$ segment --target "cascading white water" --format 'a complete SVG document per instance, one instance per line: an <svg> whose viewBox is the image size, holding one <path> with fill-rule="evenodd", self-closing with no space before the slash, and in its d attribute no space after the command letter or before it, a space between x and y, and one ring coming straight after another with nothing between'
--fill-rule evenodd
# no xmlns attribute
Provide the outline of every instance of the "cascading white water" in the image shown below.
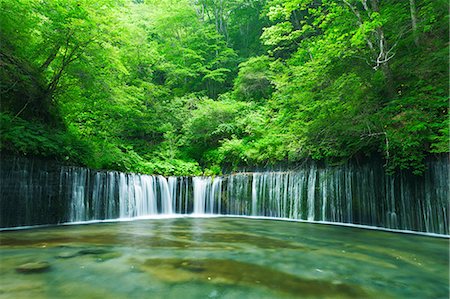
<svg viewBox="0 0 450 299"><path fill-rule="evenodd" d="M308 200L307 204L308 210L307 220L311 220L310 221L314 220L315 214L315 198L316 174L317 174L316 170L313 166L310 170L310 173L308 177L308 187L307 192L308 196Z"/></svg>
<svg viewBox="0 0 450 299"><path fill-rule="evenodd" d="M170 190L167 179L166 178L162 176L158 176L158 180L160 189L161 209L161 213L164 214L173 214L173 210L172 201Z"/></svg>
<svg viewBox="0 0 450 299"><path fill-rule="evenodd" d="M221 177L217 177L216 179L215 177L213 188L213 193L215 197L217 204L217 213L220 214L221 214L221 210L222 194L222 179ZM211 212L213 213L214 211L212 210Z"/></svg>
<svg viewBox="0 0 450 299"><path fill-rule="evenodd" d="M142 209L139 214L140 216L145 215L152 215L157 214L157 204L156 197L157 199L155 184L155 178L152 176L147 175L143 175L142 177L143 187L143 196Z"/></svg>
<svg viewBox="0 0 450 299"><path fill-rule="evenodd" d="M114 213L116 209L115 193L116 185L116 179L117 173L115 172L108 172L107 185L107 198L106 202L110 204L107 204L106 217L104 218L108 219L112 219L114 217Z"/></svg>
<svg viewBox="0 0 450 299"><path fill-rule="evenodd" d="M176 213L187 214L189 209L188 210L189 204L190 194L189 192L190 180L189 178L181 177L173 177L174 182L173 184L177 186L174 190L174 191L178 190L178 192L174 194L173 200L174 204L174 208L176 209Z"/></svg>
<svg viewBox="0 0 450 299"><path fill-rule="evenodd" d="M120 214L120 218L126 218L128 215L128 184L126 175L124 173L120 173L119 178L119 196L120 200L119 202Z"/></svg>
<svg viewBox="0 0 450 299"><path fill-rule="evenodd" d="M221 208L222 194L221 196L222 188L222 177L216 177L212 178L210 177L192 177L193 189L193 215L212 214L216 213L220 215Z"/></svg>
<svg viewBox="0 0 450 299"><path fill-rule="evenodd" d="M327 172L326 170L324 171L319 173L319 180L320 184L319 188L320 192L320 197L322 200L321 213L320 217L321 216L320 220L322 220L322 221L326 219L327 209L328 193L327 195L328 185L328 181Z"/></svg>
<svg viewBox="0 0 450 299"><path fill-rule="evenodd" d="M210 180L210 178L199 177L195 177L191 180L193 180L194 196L193 201L194 199L194 204L193 213L199 215L203 214L205 213L206 191L207 186Z"/></svg>
<svg viewBox="0 0 450 299"><path fill-rule="evenodd" d="M176 200L177 182L177 178L172 176L168 178L168 184L169 192L171 200L172 211L173 213L173 210L176 206Z"/></svg>
<svg viewBox="0 0 450 299"><path fill-rule="evenodd" d="M319 168L315 165L295 171L275 172L238 173L221 177L170 177L130 174L115 172L100 172L77 167L60 167L56 175L46 172L32 174L37 168L27 169L16 171L2 179L0 203L0 223L4 226L11 226L137 217L160 214L225 214L263 216L360 224L407 230L413 230L443 234L449 234L448 210L449 206L448 191L448 160L429 162L429 169L422 178L401 173L395 176L387 176L382 169L371 165ZM11 193L6 193L5 185L11 187ZM4 198L14 198L14 205ZM49 221L44 215L52 215ZM14 217L18 208L21 213Z"/></svg>
<svg viewBox="0 0 450 299"><path fill-rule="evenodd" d="M138 215L143 212L142 208L143 204L143 200L144 201L148 200L143 198L142 185L142 176L136 175L135 174L134 181L134 196L133 209L130 217L134 217Z"/></svg>
<svg viewBox="0 0 450 299"><path fill-rule="evenodd" d="M86 218L86 212L87 208L85 201L85 188L88 183L87 177L88 177L88 169L78 169L70 169L67 173L67 179L72 181L70 208L70 219L73 221L84 221Z"/></svg>
<svg viewBox="0 0 450 299"><path fill-rule="evenodd" d="M253 216L257 216L258 212L258 206L257 208L258 200L258 191L257 187L260 176L257 172L253 175L252 184L252 211L251 215Z"/></svg>

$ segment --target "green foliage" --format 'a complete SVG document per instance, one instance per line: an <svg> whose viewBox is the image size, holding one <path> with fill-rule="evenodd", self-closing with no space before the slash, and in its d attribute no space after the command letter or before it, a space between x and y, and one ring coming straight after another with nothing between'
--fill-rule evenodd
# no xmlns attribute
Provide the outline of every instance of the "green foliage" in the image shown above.
<svg viewBox="0 0 450 299"><path fill-rule="evenodd" d="M265 30L262 37L269 50L269 54L278 59L273 83L276 87L270 106L276 119L268 131L278 132L281 146L288 154L288 159L296 160L309 157L334 161L372 153L378 149L386 158L389 172L399 168L408 168L419 174L423 169L425 157L431 152L448 152L448 100L445 81L448 76L448 61L444 61L448 47L435 37L448 35L448 26L438 22L435 16L440 15L442 20L449 19L443 12L444 5L427 1L418 1L418 15L427 14L435 36L418 33L422 48L414 46L413 35L405 36L405 32L412 29L409 2L373 1L364 8L359 1L324 1L320 4L300 0L269 2L268 15L273 25ZM383 38L383 49L378 45ZM419 28L428 22L422 21Z"/></svg>
<svg viewBox="0 0 450 299"><path fill-rule="evenodd" d="M237 52L240 58L247 58L255 55L262 54L263 50L260 40L260 36L264 27L267 23L267 19L265 15L261 13L266 3L266 0L229 0L225 1L219 0L199 0L194 2L196 11L199 18L214 27L216 32L222 35L228 46Z"/></svg>
<svg viewBox="0 0 450 299"><path fill-rule="evenodd" d="M214 148L219 146L221 140L240 134L240 130L236 123L241 109L245 104L236 102L230 100L216 101L205 98L197 103L196 109L192 111L190 117L184 122L184 141L187 147L188 154L203 163L215 163L219 160L216 156Z"/></svg>
<svg viewBox="0 0 450 299"><path fill-rule="evenodd" d="M430 153L444 153L448 152L449 140L448 98L444 96L439 97L434 95L439 94L430 86L433 95L418 92L418 94L402 97L389 103L380 113L380 117L390 117L385 120L385 128L389 141L389 152L395 153L388 158L389 171L393 171L397 168L407 169L408 168L413 169L415 173L419 174L424 170L423 159ZM424 101L419 104L417 100L419 97ZM437 122L438 118L442 121Z"/></svg>
<svg viewBox="0 0 450 299"><path fill-rule="evenodd" d="M273 90L271 79L270 61L268 57L264 56L254 57L239 65L239 73L235 80L234 91L237 99L252 100L260 100L264 98L268 98L271 94Z"/></svg>
<svg viewBox="0 0 450 299"><path fill-rule="evenodd" d="M54 130L50 130L43 124L35 122L30 122L6 113L0 113L0 148L2 152L17 155L22 155L39 156L54 159L64 163L79 164L87 164L86 157L92 154L92 150L87 142L80 141L77 137L69 132Z"/></svg>
<svg viewBox="0 0 450 299"><path fill-rule="evenodd" d="M448 87L448 4L442 0L416 0L415 14L411 14L410 1L306 0L235 0L163 1L101 0L6 0L1 2L0 33L1 150L12 154L41 156L67 163L105 169L169 175L220 175L223 169L236 169L241 166L274 164L280 162L298 162L306 158L338 162L357 156L383 155L389 172L399 169L410 169L419 175L424 169L424 159L431 154L447 153L449 148Z"/></svg>

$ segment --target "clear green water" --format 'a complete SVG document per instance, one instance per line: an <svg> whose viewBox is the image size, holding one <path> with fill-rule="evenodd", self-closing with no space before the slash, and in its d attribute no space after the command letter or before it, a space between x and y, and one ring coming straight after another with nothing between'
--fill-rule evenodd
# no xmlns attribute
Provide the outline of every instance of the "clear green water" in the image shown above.
<svg viewBox="0 0 450 299"><path fill-rule="evenodd" d="M449 298L449 239L316 224L267 220L235 218L177 218L126 222L63 226L15 231L0 232L0 298L212 298ZM50 267L44 271L35 273L22 273L16 268L31 262L47 262Z"/></svg>

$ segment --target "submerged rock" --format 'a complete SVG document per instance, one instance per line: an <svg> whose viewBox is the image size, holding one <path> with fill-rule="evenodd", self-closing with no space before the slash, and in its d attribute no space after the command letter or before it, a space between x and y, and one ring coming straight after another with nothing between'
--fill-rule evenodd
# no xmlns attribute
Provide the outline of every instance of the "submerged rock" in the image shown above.
<svg viewBox="0 0 450 299"><path fill-rule="evenodd" d="M39 261L41 262L32 262L20 265L21 266L16 267L16 271L20 273L28 274L31 273L40 273L48 271L50 269L50 265L48 262L44 261Z"/></svg>
<svg viewBox="0 0 450 299"><path fill-rule="evenodd" d="M107 252L107 253L96 255L95 255L97 263L98 262L102 262L122 256L123 255L119 252Z"/></svg>
<svg viewBox="0 0 450 299"><path fill-rule="evenodd" d="M160 280L172 283L184 283L190 281L206 282L221 285L236 285L267 288L275 292L285 293L296 296L300 295L307 298L377 298L366 291L359 286L331 281L319 280L298 276L273 269L269 267L238 261L217 259L148 259L139 267L144 271L149 272Z"/></svg>
<svg viewBox="0 0 450 299"><path fill-rule="evenodd" d="M56 256L57 258L66 259L75 257L79 255L78 252L62 252L60 253Z"/></svg>
<svg viewBox="0 0 450 299"><path fill-rule="evenodd" d="M67 259L82 256L93 256L96 260L97 262L101 262L120 257L123 255L119 252L112 251L104 249L98 248L86 248L88 249L84 249L77 251L69 251L58 253L56 257L62 259Z"/></svg>
<svg viewBox="0 0 450 299"><path fill-rule="evenodd" d="M106 254L112 252L104 249L91 248L89 249L85 249L78 251L78 255L91 255Z"/></svg>

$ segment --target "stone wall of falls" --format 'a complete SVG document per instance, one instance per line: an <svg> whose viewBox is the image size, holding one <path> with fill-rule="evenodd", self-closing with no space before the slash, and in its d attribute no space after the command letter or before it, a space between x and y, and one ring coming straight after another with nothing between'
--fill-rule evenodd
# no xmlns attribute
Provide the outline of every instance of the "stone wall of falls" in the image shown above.
<svg viewBox="0 0 450 299"><path fill-rule="evenodd" d="M47 162L17 158L2 159L0 170L0 226L5 227L138 217L155 215L188 214L218 214L264 216L319 221L359 224L404 230L410 230L442 234L449 234L449 162L447 156L427 162L428 169L421 178L405 172L390 176L386 175L380 163L373 162L361 165L349 164L337 167L319 167L314 164L293 171L281 171L238 173L221 177L170 177L130 174L112 171L94 171L85 168L62 166Z"/></svg>

